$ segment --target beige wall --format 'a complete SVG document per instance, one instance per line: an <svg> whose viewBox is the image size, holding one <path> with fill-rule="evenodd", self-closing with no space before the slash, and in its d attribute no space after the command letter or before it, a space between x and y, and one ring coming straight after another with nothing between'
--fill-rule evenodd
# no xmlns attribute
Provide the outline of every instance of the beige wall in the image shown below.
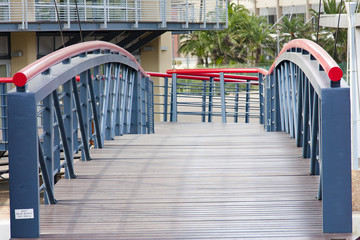
<svg viewBox="0 0 360 240"><path fill-rule="evenodd" d="M172 65L172 37L170 32L166 32L158 38L149 43L143 48L141 50L141 65L145 71L159 72L164 73L169 69L171 69ZM154 85L164 85L163 78L157 79L159 78L153 78L154 81ZM163 103L163 97L155 96L154 99L155 103ZM156 95L163 94L163 89L154 88L154 94ZM163 112L162 106L155 106L155 112ZM155 117L155 121L161 121L163 116L156 115ZM167 111L169 112L170 107Z"/></svg>
<svg viewBox="0 0 360 240"><path fill-rule="evenodd" d="M22 56L18 57L14 56L11 59L11 75L13 75L18 71L29 64L35 61L36 59L37 54L36 33L34 32L13 32L10 37L11 41L11 52L22 52Z"/></svg>

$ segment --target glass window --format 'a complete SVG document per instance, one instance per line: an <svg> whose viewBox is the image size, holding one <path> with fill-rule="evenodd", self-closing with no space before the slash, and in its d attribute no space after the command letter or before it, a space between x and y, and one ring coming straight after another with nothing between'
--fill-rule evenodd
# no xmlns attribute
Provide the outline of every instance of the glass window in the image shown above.
<svg viewBox="0 0 360 240"><path fill-rule="evenodd" d="M38 37L39 45L39 55L46 55L54 51L54 38L51 36L40 36Z"/></svg>
<svg viewBox="0 0 360 240"><path fill-rule="evenodd" d="M8 36L0 36L0 56L9 56L9 53Z"/></svg>

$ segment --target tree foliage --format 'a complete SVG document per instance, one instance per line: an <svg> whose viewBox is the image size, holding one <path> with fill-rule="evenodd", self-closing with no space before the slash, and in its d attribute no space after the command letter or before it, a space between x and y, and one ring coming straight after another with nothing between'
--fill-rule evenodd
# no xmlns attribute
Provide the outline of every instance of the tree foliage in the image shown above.
<svg viewBox="0 0 360 240"><path fill-rule="evenodd" d="M228 9L228 28L221 31L195 31L189 34L181 36L181 44L178 52L192 55L198 57L198 63L205 66L214 65L225 65L235 63L247 63L252 65L268 61L272 62L276 54L276 39L275 30L280 31L280 44L281 46L293 39L304 38L316 40L316 27L312 22L304 23L304 19L300 17L283 17L282 22L272 29L265 18L260 16L251 15L249 11L242 5L229 4ZM332 55L335 44L336 34L337 38L335 60L339 62L346 61L346 49L347 37L346 30L339 30L322 28L319 34L319 44ZM325 14L332 14L344 11L344 7L337 4L335 0L324 0L324 7ZM312 14L317 20L317 12L313 11Z"/></svg>

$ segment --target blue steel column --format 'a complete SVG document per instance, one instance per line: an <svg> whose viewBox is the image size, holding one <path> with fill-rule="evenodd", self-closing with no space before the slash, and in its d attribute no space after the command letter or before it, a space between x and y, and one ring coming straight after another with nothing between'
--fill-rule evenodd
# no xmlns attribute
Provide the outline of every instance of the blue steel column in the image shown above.
<svg viewBox="0 0 360 240"><path fill-rule="evenodd" d="M141 132L141 91L140 87L141 75L139 71L137 71L133 74L135 75L133 83L133 97L132 104L131 109L132 107L131 116L131 120L130 133L133 134L140 134Z"/></svg>
<svg viewBox="0 0 360 240"><path fill-rule="evenodd" d="M77 86L76 79L74 78L72 79L73 91L74 97L76 110L77 114L77 119L78 119L81 136L83 148L82 151L84 152L83 159L85 161L91 160L89 150L88 140L86 136L86 132L84 122L81 106L80 99Z"/></svg>
<svg viewBox="0 0 360 240"><path fill-rule="evenodd" d="M73 162L73 124L72 120L73 118L73 112L72 107L73 109L72 88L70 80L63 85L63 91L65 94L63 98L64 119L64 123L66 136L69 150L70 157L70 161ZM65 170L65 178L71 178L67 167Z"/></svg>
<svg viewBox="0 0 360 240"><path fill-rule="evenodd" d="M234 115L234 123L237 123L238 121L238 113L239 107L238 109L239 101L239 93L240 89L239 87L239 83L236 83L236 87L235 100Z"/></svg>
<svg viewBox="0 0 360 240"><path fill-rule="evenodd" d="M321 101L321 143L322 187L323 221L323 229L324 233L352 233L352 215L351 182L351 134L350 125L350 93L349 88L328 88L322 90Z"/></svg>
<svg viewBox="0 0 360 240"><path fill-rule="evenodd" d="M298 133L297 134L296 143L297 147L301 147L302 145L302 139L303 133L302 135L303 127L302 129L303 123L303 117L302 113L303 103L303 96L304 92L303 89L304 83L303 78L304 80L304 75L301 71L300 68L298 71L300 76L299 77L298 81L297 94L297 129Z"/></svg>
<svg viewBox="0 0 360 240"><path fill-rule="evenodd" d="M202 122L205 122L206 112L206 99L207 91L206 93L207 87L207 85L205 79L203 82L203 87L202 102Z"/></svg>
<svg viewBox="0 0 360 240"><path fill-rule="evenodd" d="M173 122L177 122L178 118L177 120L177 74L173 73L172 76L172 117L171 121Z"/></svg>
<svg viewBox="0 0 360 240"><path fill-rule="evenodd" d="M306 77L305 81L304 88L303 113L303 140L302 144L303 148L303 156L304 158L308 158L309 157L308 144L310 131L309 128L309 100L310 96L309 91L309 81Z"/></svg>
<svg viewBox="0 0 360 240"><path fill-rule="evenodd" d="M16 92L7 94L8 104L8 127L9 145L8 149L9 153L9 170L11 182L9 182L10 202L10 216L11 238L38 238L40 229L39 218L39 206L40 202L39 191L38 138L37 117L37 106L34 93L24 93ZM20 214L24 212L29 214Z"/></svg>
<svg viewBox="0 0 360 240"><path fill-rule="evenodd" d="M168 108L168 77L165 77L164 80L164 112L163 121L166 122L167 122Z"/></svg>
<svg viewBox="0 0 360 240"><path fill-rule="evenodd" d="M110 114L109 110L110 92L110 88L112 80L111 79L111 75L112 63L111 65L110 63L105 65L105 72L104 89L102 99L101 123L101 127L100 131L101 131L102 144L104 144L104 140L110 140L110 135L109 122Z"/></svg>
<svg viewBox="0 0 360 240"><path fill-rule="evenodd" d="M221 100L221 111L222 119L222 123L226 123L226 109L225 94L225 90L224 73L222 72L218 75L220 75L220 84Z"/></svg>
<svg viewBox="0 0 360 240"><path fill-rule="evenodd" d="M120 97L121 95L120 114L120 134L123 135L124 133L124 126L126 114L126 107L127 93L128 83L127 79L128 77L128 73L129 69L128 68L124 66L122 70L122 76L121 93Z"/></svg>
<svg viewBox="0 0 360 240"><path fill-rule="evenodd" d="M128 99L127 104L127 110L126 129L126 133L129 134L130 132L131 125L132 109L133 100L134 90L134 85L136 77L136 71L132 70L129 77Z"/></svg>
<svg viewBox="0 0 360 240"><path fill-rule="evenodd" d="M209 84L209 98L208 115L208 122L212 122L212 116L213 100L213 96L214 92L213 94L214 88L214 78L212 77L210 77Z"/></svg>
<svg viewBox="0 0 360 240"><path fill-rule="evenodd" d="M142 130L141 132L142 134L146 134L146 126L147 128L146 121L147 113L146 106L147 102L146 98L147 94L146 89L146 79L143 75L141 78L141 84L140 82L141 90L141 110L142 114L141 119Z"/></svg>
<svg viewBox="0 0 360 240"><path fill-rule="evenodd" d="M44 99L42 104L44 109L42 118L43 120L43 129L44 133L42 146L45 165L44 167L46 168L47 176L49 176L50 186L47 186L47 188L44 195L44 199L45 203L49 203L48 202L49 197L46 192L49 191L53 192L54 180L53 176L54 164L54 150L53 152L54 146L53 140L54 136L54 126L53 128L54 121L53 102L51 94ZM42 169L43 172L46 169ZM47 189L50 187L52 189Z"/></svg>
<svg viewBox="0 0 360 240"><path fill-rule="evenodd" d="M88 72L88 81L89 91L91 102L91 106L93 118L95 134L96 138L95 139L95 144L94 144L96 148L102 148L103 144L102 143L100 128L100 116L98 113L97 99L96 96L93 82L93 78L96 82L97 77L92 78L90 74L90 69Z"/></svg>
<svg viewBox="0 0 360 240"><path fill-rule="evenodd" d="M88 146L89 138L89 133L88 114L88 96L87 77L87 72L84 72L80 74L79 94L79 95L81 111L82 115L83 122L84 134L85 139L83 141L87 142L86 146ZM86 157L83 150L82 152L81 150L82 160L85 161ZM83 148L85 148L85 146L83 143Z"/></svg>
<svg viewBox="0 0 360 240"><path fill-rule="evenodd" d="M245 123L249 123L249 119L250 103L250 80L247 80L246 85L246 94L245 111Z"/></svg>
<svg viewBox="0 0 360 240"><path fill-rule="evenodd" d="M93 76L94 74L93 83L93 89L95 100L96 111L97 115L93 117L96 118L98 122L99 128L99 132L95 133L98 134L97 139L95 142L95 148L99 148L101 141L101 134L100 130L101 118L101 106L102 108L101 99L101 90L102 78L99 76L100 68L101 67L97 66L93 68ZM95 131L96 129L96 124L95 126ZM93 113L94 115L94 111L93 109Z"/></svg>
<svg viewBox="0 0 360 240"><path fill-rule="evenodd" d="M263 78L263 74L259 73L258 75L259 97L259 105L260 113L259 120L260 124L264 124L264 90L263 85L264 87Z"/></svg>
<svg viewBox="0 0 360 240"><path fill-rule="evenodd" d="M119 99L120 79L120 64L117 64L115 67L115 73L113 87L113 94L111 106L111 138L112 140L115 139L116 133L116 120L119 113L118 111L119 109Z"/></svg>
<svg viewBox="0 0 360 240"><path fill-rule="evenodd" d="M63 148L66 164L67 162L67 167L70 177L71 178L75 178L76 176L74 173L72 157L67 139L65 127L63 120L63 118L58 97L57 90L55 90L52 94L55 112L57 117L58 127L60 132Z"/></svg>

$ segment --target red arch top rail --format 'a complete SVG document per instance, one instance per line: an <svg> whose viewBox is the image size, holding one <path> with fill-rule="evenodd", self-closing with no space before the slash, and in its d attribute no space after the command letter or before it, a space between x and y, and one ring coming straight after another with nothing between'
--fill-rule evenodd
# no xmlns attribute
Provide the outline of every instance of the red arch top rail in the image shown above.
<svg viewBox="0 0 360 240"><path fill-rule="evenodd" d="M331 81L340 81L343 75L343 71L341 69L331 56L321 47L316 43L312 41L305 39L296 39L287 43L283 48L279 54L279 56L283 53L289 50L289 49L296 48L305 50L315 58L322 67L327 74ZM274 61L274 62L269 70L269 74L272 73L275 67L275 62L277 61Z"/></svg>
<svg viewBox="0 0 360 240"><path fill-rule="evenodd" d="M55 65L65 60L78 55L89 52L99 50L108 50L112 52L118 53L122 55L127 57L135 63L143 74L148 77L147 73L142 69L140 65L136 60L134 56L124 49L114 44L102 41L91 41L72 45L56 51L47 55L40 59L30 64L16 73L13 77L13 81L16 86L24 86L28 81Z"/></svg>

